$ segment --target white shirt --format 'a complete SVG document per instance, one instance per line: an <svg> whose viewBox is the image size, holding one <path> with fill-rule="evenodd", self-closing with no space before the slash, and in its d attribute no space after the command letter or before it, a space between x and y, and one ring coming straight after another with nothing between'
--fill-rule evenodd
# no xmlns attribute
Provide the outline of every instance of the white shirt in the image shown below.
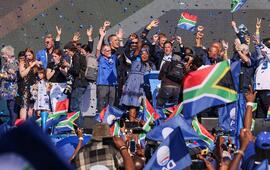
<svg viewBox="0 0 270 170"><path fill-rule="evenodd" d="M262 47L256 47L257 53L258 53L259 65L256 70L255 75L255 89L258 90L270 90L270 49L268 48L264 45L260 46Z"/></svg>
<svg viewBox="0 0 270 170"><path fill-rule="evenodd" d="M160 69L160 71L162 67L165 62L168 61L170 62L172 59L172 55L170 54L168 55L164 54L164 56L161 62Z"/></svg>

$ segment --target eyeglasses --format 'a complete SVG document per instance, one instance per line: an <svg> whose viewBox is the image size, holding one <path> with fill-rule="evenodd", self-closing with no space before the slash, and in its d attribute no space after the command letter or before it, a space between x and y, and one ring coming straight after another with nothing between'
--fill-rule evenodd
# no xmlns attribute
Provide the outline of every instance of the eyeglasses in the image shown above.
<svg viewBox="0 0 270 170"><path fill-rule="evenodd" d="M133 42L130 44L138 44L138 42Z"/></svg>

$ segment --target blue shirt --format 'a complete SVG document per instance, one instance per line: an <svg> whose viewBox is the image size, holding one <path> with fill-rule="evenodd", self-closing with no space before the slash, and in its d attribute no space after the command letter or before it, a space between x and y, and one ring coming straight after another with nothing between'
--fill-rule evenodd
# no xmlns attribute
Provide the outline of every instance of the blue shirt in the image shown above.
<svg viewBox="0 0 270 170"><path fill-rule="evenodd" d="M109 85L114 86L112 85L117 85L117 70L116 65L117 61L117 57L116 55L112 55L112 56L108 58L104 57L106 56L100 55L98 59L98 70L97 81L97 85Z"/></svg>

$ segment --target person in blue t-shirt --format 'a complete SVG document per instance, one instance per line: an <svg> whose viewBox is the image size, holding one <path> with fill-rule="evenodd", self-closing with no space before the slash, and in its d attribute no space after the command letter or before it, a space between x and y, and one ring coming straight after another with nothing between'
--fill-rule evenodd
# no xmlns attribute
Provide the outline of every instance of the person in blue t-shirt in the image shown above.
<svg viewBox="0 0 270 170"><path fill-rule="evenodd" d="M97 112L100 112L102 109L108 105L112 105L113 106L115 101L116 95L116 87L118 83L117 78L117 57L114 53L113 55L112 52L111 48L109 45L103 44L103 41L106 34L106 26L104 26L99 29L100 38L97 47L96 53L98 64L98 69L97 82L96 80L97 86Z"/></svg>
<svg viewBox="0 0 270 170"><path fill-rule="evenodd" d="M117 83L117 71L116 67L117 57L116 55L111 55L111 49L109 45L104 45L101 49L101 54L98 58L98 65L97 86L97 109L99 113L104 107L105 107L109 104L110 105L114 105L115 99L115 94Z"/></svg>

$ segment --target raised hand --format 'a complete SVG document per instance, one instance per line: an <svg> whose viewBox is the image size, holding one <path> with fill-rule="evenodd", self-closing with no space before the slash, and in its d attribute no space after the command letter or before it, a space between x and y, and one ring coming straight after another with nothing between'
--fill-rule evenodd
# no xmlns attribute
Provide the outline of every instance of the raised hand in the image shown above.
<svg viewBox="0 0 270 170"><path fill-rule="evenodd" d="M249 142L253 140L253 136L251 132L250 131L250 130L244 128L240 130L240 150L245 151L249 143Z"/></svg>
<svg viewBox="0 0 270 170"><path fill-rule="evenodd" d="M178 44L182 44L182 38L180 36L176 36L176 41Z"/></svg>
<svg viewBox="0 0 270 170"><path fill-rule="evenodd" d="M79 32L75 32L73 35L72 41L74 42L78 42L80 39L80 33Z"/></svg>
<svg viewBox="0 0 270 170"><path fill-rule="evenodd" d="M62 32L62 29L60 27L56 26L56 29L57 35L55 40L58 41L60 41Z"/></svg>
<svg viewBox="0 0 270 170"><path fill-rule="evenodd" d="M261 27L261 19L259 18L257 18L256 25L256 30L259 30Z"/></svg>
<svg viewBox="0 0 270 170"><path fill-rule="evenodd" d="M109 28L111 24L110 21L104 21L103 26L104 29L107 29L108 26Z"/></svg>
<svg viewBox="0 0 270 170"><path fill-rule="evenodd" d="M202 26L198 26L197 29L198 32L202 32L204 29L204 27Z"/></svg>
<svg viewBox="0 0 270 170"><path fill-rule="evenodd" d="M116 31L116 35L120 40L123 39L124 33L124 32L123 28L119 28L117 32Z"/></svg>
<svg viewBox="0 0 270 170"><path fill-rule="evenodd" d="M88 37L91 37L92 38L93 31L93 27L89 27L91 28L87 29L87 33L86 31Z"/></svg>
<svg viewBox="0 0 270 170"><path fill-rule="evenodd" d="M62 33L62 29L60 27L56 26L56 29L57 35L61 35Z"/></svg>
<svg viewBox="0 0 270 170"><path fill-rule="evenodd" d="M224 41L226 40L222 40L221 42L224 50L228 50L229 45L227 44L229 43Z"/></svg>
<svg viewBox="0 0 270 170"><path fill-rule="evenodd" d="M120 137L118 137L114 136L113 139L115 146L118 150L123 146L126 146L125 141Z"/></svg>
<svg viewBox="0 0 270 170"><path fill-rule="evenodd" d="M77 136L79 137L83 137L83 130L80 128L78 128L77 131Z"/></svg>
<svg viewBox="0 0 270 170"><path fill-rule="evenodd" d="M201 32L197 32L196 35L196 39L202 39L204 35L205 34Z"/></svg>
<svg viewBox="0 0 270 170"><path fill-rule="evenodd" d="M236 51L241 51L241 43L239 39L235 39L235 42L234 43Z"/></svg>
<svg viewBox="0 0 270 170"><path fill-rule="evenodd" d="M237 26L235 21L231 21L231 24L233 28L236 28Z"/></svg>
<svg viewBox="0 0 270 170"><path fill-rule="evenodd" d="M149 26L153 27L157 27L159 24L159 20L157 19L155 19L151 21L149 25Z"/></svg>
<svg viewBox="0 0 270 170"><path fill-rule="evenodd" d="M104 27L101 27L99 30L99 34L102 38L103 37L106 35L106 31Z"/></svg>

